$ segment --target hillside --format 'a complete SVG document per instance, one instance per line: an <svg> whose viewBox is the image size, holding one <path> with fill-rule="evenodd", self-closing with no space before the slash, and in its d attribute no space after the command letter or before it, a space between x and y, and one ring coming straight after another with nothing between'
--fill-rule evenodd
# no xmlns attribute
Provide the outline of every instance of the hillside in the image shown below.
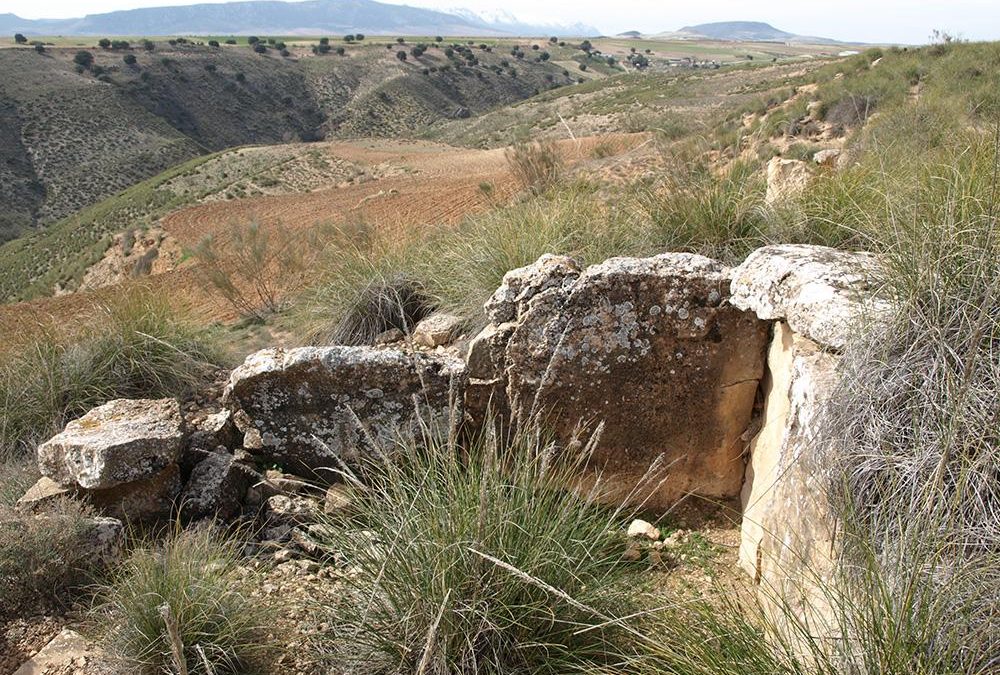
<svg viewBox="0 0 1000 675"><path fill-rule="evenodd" d="M94 65L85 70L74 63L75 49L51 48L40 54L28 49L0 49L0 71L9 75L0 82L0 144L0 201L5 207L0 219L0 241L12 239L31 227L53 223L93 203L198 155L235 146L343 137L409 134L446 117L474 115L572 81L558 65L524 59L515 70L501 66L507 60L498 53L479 49L462 52L435 46L416 58L409 43L387 50L385 44L345 45L343 55L313 56L310 42L288 45L288 58L273 49L261 55L244 46L213 47L184 43L157 42L152 51L134 48L124 52L136 62L125 64L122 51L91 49ZM406 62L397 59L397 50L409 53Z"/></svg>
<svg viewBox="0 0 1000 675"><path fill-rule="evenodd" d="M578 24L571 27L532 25L507 15L491 20L469 12L459 11L450 13L368 0L308 0L301 2L283 2L275 0L256 0L221 4L198 4L183 6L143 8L88 15L80 18L28 20L12 14L0 14L0 33L20 32L30 35L148 35L265 34L304 35L360 33L371 35L455 35L482 36L548 34L555 32L583 35L597 34L596 29Z"/></svg>

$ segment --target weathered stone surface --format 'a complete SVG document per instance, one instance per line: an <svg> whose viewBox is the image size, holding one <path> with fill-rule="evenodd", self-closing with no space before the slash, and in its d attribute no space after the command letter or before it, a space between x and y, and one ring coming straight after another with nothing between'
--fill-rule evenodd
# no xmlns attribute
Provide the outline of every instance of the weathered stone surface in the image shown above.
<svg viewBox="0 0 1000 675"><path fill-rule="evenodd" d="M610 502L631 496L641 502L653 488L632 492L658 459L670 475L645 504L651 508L667 508L687 492L725 498L738 496L743 473L741 436L750 422L758 382L762 374L768 327L754 316L728 305L729 270L715 261L691 254L666 254L650 258L614 258L577 274L575 265L544 259L530 268L535 276L552 269L548 283L539 283L528 273L508 274L533 291L514 294L509 288L495 295L509 299L507 309L494 315L516 322L501 356L474 359L476 363L502 362L497 374L504 382L514 424L525 426L541 420L565 446L573 442L581 425L604 425L591 462L594 471L587 480L600 479L600 490Z"/></svg>
<svg viewBox="0 0 1000 675"><path fill-rule="evenodd" d="M395 349L338 346L287 350L267 349L252 355L232 374L223 399L236 414L235 418L244 434L247 451L284 466L288 470L312 478L317 468L339 468L341 460L351 463L368 454L389 450L403 434L418 433L420 419L445 424L451 417L452 403L460 402L465 380L465 364L454 356L406 352Z"/></svg>
<svg viewBox="0 0 1000 675"><path fill-rule="evenodd" d="M768 355L768 374L764 383L765 407L761 430L751 442L749 462L742 494L743 514L739 564L765 591L763 600L779 596L801 618L819 629L818 622L826 621L827 607L822 586L829 578L836 556L836 520L825 498L825 472L834 469L823 458L823 449L815 441L816 429L823 404L836 385L838 357L820 348L816 343L793 332L785 322L777 322ZM782 612L777 611L774 618L783 621Z"/></svg>
<svg viewBox="0 0 1000 675"><path fill-rule="evenodd" d="M193 427L188 443L190 447L211 451L220 446L232 448L238 445L240 437L232 416L231 411L224 409L217 412L209 414L197 420Z"/></svg>
<svg viewBox="0 0 1000 675"><path fill-rule="evenodd" d="M80 491L79 495L91 503L101 513L131 523L153 523L167 520L172 517L176 500L182 489L181 473L177 464L171 464L157 474L149 478L121 484L106 489Z"/></svg>
<svg viewBox="0 0 1000 675"><path fill-rule="evenodd" d="M490 322L497 325L516 320L527 304L535 295L551 289L558 289L573 283L582 271L577 262L570 257L546 254L530 265L506 272L501 285L484 305L485 312Z"/></svg>
<svg viewBox="0 0 1000 675"><path fill-rule="evenodd" d="M767 185L765 199L766 204L773 205L802 193L807 187L811 177L811 173L807 163L799 160L786 159L779 157L774 157L767 164Z"/></svg>
<svg viewBox="0 0 1000 675"><path fill-rule="evenodd" d="M231 454L218 452L210 454L195 467L180 497L180 514L186 520L193 520L205 518L218 518L222 520L229 520L237 516L241 512L246 491L253 481L254 473L251 469L238 463Z"/></svg>
<svg viewBox="0 0 1000 675"><path fill-rule="evenodd" d="M151 400L121 400L113 401L94 409L66 426L65 430L38 448L38 462L42 474L64 485L74 485L87 489L104 489L152 477L177 460L184 444L183 422L177 402L173 399Z"/></svg>
<svg viewBox="0 0 1000 675"><path fill-rule="evenodd" d="M65 628L36 654L14 671L14 675L84 675L108 675L121 672L120 666L116 665L104 651L73 630Z"/></svg>
<svg viewBox="0 0 1000 675"><path fill-rule="evenodd" d="M421 320L415 327L412 333L412 339L415 344L426 347L431 348L449 344L458 337L464 324L464 320L460 317L444 313L435 313Z"/></svg>
<svg viewBox="0 0 1000 675"><path fill-rule="evenodd" d="M823 347L840 350L851 340L857 328L857 321L866 311L880 313L885 307L872 301L872 281L878 271L877 258L871 254L846 252L827 247L803 245L776 245L755 250L733 273L730 302L738 308L754 312L761 320L786 320L793 331L816 342Z"/></svg>
<svg viewBox="0 0 1000 675"><path fill-rule="evenodd" d="M62 528L78 528L79 535L78 544L86 549L82 553L83 557L89 557L107 562L118 558L121 552L124 541L125 527L121 520L115 518L102 516L85 518L81 520L56 513L17 516L13 521L5 521L16 523L25 522L29 519L33 519L37 522L43 522L56 524Z"/></svg>

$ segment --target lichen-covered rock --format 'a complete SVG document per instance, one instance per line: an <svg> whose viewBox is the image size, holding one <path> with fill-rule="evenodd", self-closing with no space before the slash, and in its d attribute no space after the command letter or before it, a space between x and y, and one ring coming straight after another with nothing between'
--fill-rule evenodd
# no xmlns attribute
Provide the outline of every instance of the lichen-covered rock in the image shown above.
<svg viewBox="0 0 1000 675"><path fill-rule="evenodd" d="M39 467L42 474L63 485L75 485L88 490L110 488L129 482L151 478L178 460L184 444L184 427L177 401L172 399L150 400L133 400L119 399L95 408L79 419L70 422L62 432L40 446L37 453Z"/></svg>
<svg viewBox="0 0 1000 675"><path fill-rule="evenodd" d="M254 472L249 468L237 462L232 454L219 452L209 454L196 465L181 495L180 502L181 517L188 521L206 518L218 518L225 521L234 518L241 512L245 495L254 478Z"/></svg>
<svg viewBox="0 0 1000 675"><path fill-rule="evenodd" d="M476 374L487 374L489 364L500 363L495 376L503 381L513 423L523 428L539 422L551 430L563 445L572 444L581 426L604 425L591 460L591 482L600 474L600 490L610 502L630 497L652 508L667 508L687 492L727 499L738 495L743 473L741 436L751 420L758 382L762 375L767 326L753 315L728 305L730 271L718 262L690 254L666 254L649 258L614 258L576 274L571 264L533 266L566 271L555 283L533 283L529 274L518 274L533 291L529 297L517 293L509 311L495 314L514 323L504 346L495 336L475 339L470 357ZM657 489L634 490L657 460L669 476ZM472 356L481 341L488 356Z"/></svg>
<svg viewBox="0 0 1000 675"><path fill-rule="evenodd" d="M751 253L744 262L733 271L730 302L738 308L754 312L761 320L786 320L793 331L813 340L823 347L839 350L849 343L857 328L857 322L865 311L882 312L885 306L874 303L872 282L878 271L877 259L873 254L847 252L827 247L804 245L776 245L761 248Z"/></svg>
<svg viewBox="0 0 1000 675"><path fill-rule="evenodd" d="M817 631L825 621L825 630L831 628L824 586L833 582L832 573L835 564L837 520L825 498L827 472L834 469L824 457L823 448L815 440L823 405L836 387L839 357L791 330L786 322L777 322L768 354L768 373L764 383L765 401L761 430L752 441L742 497L743 514L739 564L764 591L761 598L766 602L778 597L785 605L773 614L779 625L788 618L783 614L787 608Z"/></svg>
<svg viewBox="0 0 1000 675"><path fill-rule="evenodd" d="M446 345L454 341L459 335L464 324L464 320L460 317L445 313L435 313L421 320L414 328L412 335L413 342L418 345L430 348Z"/></svg>
<svg viewBox="0 0 1000 675"><path fill-rule="evenodd" d="M799 160L787 159L779 157L773 157L767 164L767 182L765 198L765 204L774 205L804 192L808 185L812 175L808 163Z"/></svg>
<svg viewBox="0 0 1000 675"><path fill-rule="evenodd" d="M237 446L240 439L238 431L232 417L231 411L224 409L220 411L201 416L189 426L191 431L188 443L188 447L209 451L214 450L220 446L231 448Z"/></svg>
<svg viewBox="0 0 1000 675"><path fill-rule="evenodd" d="M341 462L353 463L362 457L391 449L403 434L418 434L421 420L432 424L445 423L452 419L452 405L460 403L465 380L465 368L462 360L444 355L405 352L395 349L338 346L264 350L252 355L232 373L223 398L233 412L237 424L245 435L244 446L254 455L282 465L287 470L311 478L331 481L333 476L317 474L316 469L340 467Z"/></svg>
<svg viewBox="0 0 1000 675"><path fill-rule="evenodd" d="M509 271L505 275L501 285L484 305L485 312L490 322L497 325L516 320L525 306L535 295L551 289L558 289L573 283L581 272L578 263L570 257L546 254L532 264Z"/></svg>

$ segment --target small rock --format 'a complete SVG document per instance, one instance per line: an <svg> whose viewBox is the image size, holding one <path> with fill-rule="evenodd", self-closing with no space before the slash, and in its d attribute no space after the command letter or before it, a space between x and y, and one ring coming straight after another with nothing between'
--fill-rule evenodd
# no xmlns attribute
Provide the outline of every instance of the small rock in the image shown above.
<svg viewBox="0 0 1000 675"><path fill-rule="evenodd" d="M285 523L295 525L306 525L315 521L321 510L321 506L317 500L308 497L278 495L268 498L267 503L269 521L276 523Z"/></svg>
<svg viewBox="0 0 1000 675"><path fill-rule="evenodd" d="M640 560L642 557L642 547L635 540L628 542L625 552L623 554L623 560L633 562Z"/></svg>
<svg viewBox="0 0 1000 675"><path fill-rule="evenodd" d="M385 345L397 343L403 341L405 337L403 331L398 328L391 328L377 335L374 340L374 344L379 345Z"/></svg>
<svg viewBox="0 0 1000 675"><path fill-rule="evenodd" d="M813 161L820 166L835 167L842 153L841 149L833 148L817 151L813 156Z"/></svg>
<svg viewBox="0 0 1000 675"><path fill-rule="evenodd" d="M443 313L435 313L420 321L413 330L412 337L414 343L425 347L432 348L451 343L459 334L464 322L461 317Z"/></svg>
<svg viewBox="0 0 1000 675"><path fill-rule="evenodd" d="M14 675L40 675L44 673L82 673L115 672L111 667L111 660L101 649L76 632L68 628L63 630L36 654L14 671Z"/></svg>
<svg viewBox="0 0 1000 675"><path fill-rule="evenodd" d="M16 509L23 511L31 511L35 509L62 497L70 497L75 491L60 484L47 477L43 476L16 502Z"/></svg>
<svg viewBox="0 0 1000 675"><path fill-rule="evenodd" d="M766 204L773 205L802 193L806 188L812 175L807 164L803 161L773 157L767 165L767 185L765 199Z"/></svg>
<svg viewBox="0 0 1000 675"><path fill-rule="evenodd" d="M233 456L227 453L212 453L195 467L181 496L180 509L182 517L186 520L193 520L216 517L224 521L232 519L240 513L247 490L251 482L253 473L251 469L235 462Z"/></svg>
<svg viewBox="0 0 1000 675"><path fill-rule="evenodd" d="M629 526L627 532L627 536L634 539L641 538L645 538L654 541L660 539L660 530L648 522L640 519L635 519Z"/></svg>
<svg viewBox="0 0 1000 675"><path fill-rule="evenodd" d="M280 564L288 562L294 559L295 556L293 550L286 548L282 548L275 552L273 556L275 563Z"/></svg>

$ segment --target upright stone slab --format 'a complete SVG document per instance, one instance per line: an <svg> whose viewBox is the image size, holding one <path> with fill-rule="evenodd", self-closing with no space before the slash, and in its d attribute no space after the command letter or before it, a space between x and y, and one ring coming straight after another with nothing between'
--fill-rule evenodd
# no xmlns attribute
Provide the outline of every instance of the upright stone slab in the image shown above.
<svg viewBox="0 0 1000 675"><path fill-rule="evenodd" d="M718 262L691 254L666 254L649 258L614 258L580 272L574 264L550 257L510 274L487 306L489 316L513 326L490 326L469 355L481 370L497 362L496 378L503 382L514 425L524 427L540 422L566 447L576 440L580 427L603 427L584 483L599 481L604 499L612 502L627 498L655 509L667 509L688 492L720 499L738 496L744 470L744 433L751 420L758 383L762 373L768 325L728 304L730 271ZM655 482L635 490L654 464L666 469L667 479L654 491ZM496 341L508 331L510 336L502 346ZM478 344L485 354L475 353Z"/></svg>
<svg viewBox="0 0 1000 675"><path fill-rule="evenodd" d="M281 464L288 470L310 477L333 479L333 474L315 475L318 468L340 468L342 462L353 463L364 456L389 450L402 434L419 434L421 422L444 423L451 419L453 404L460 404L465 380L464 362L453 357L383 348L334 346L291 349L267 349L252 355L232 373L223 396L244 436L244 447L255 456Z"/></svg>
<svg viewBox="0 0 1000 675"><path fill-rule="evenodd" d="M779 628L786 621L785 609L790 609L818 635L830 635L837 630L826 597L838 556L838 519L825 498L831 472L843 468L831 466L819 433L824 407L838 385L840 355L864 320L877 320L889 307L872 296L879 267L875 256L815 246L786 245L765 247L754 252L733 273L731 302L775 323L768 355L764 392L765 404L761 431L753 438L742 495L743 515L739 564L764 591L763 601L781 600L784 606L773 613Z"/></svg>

